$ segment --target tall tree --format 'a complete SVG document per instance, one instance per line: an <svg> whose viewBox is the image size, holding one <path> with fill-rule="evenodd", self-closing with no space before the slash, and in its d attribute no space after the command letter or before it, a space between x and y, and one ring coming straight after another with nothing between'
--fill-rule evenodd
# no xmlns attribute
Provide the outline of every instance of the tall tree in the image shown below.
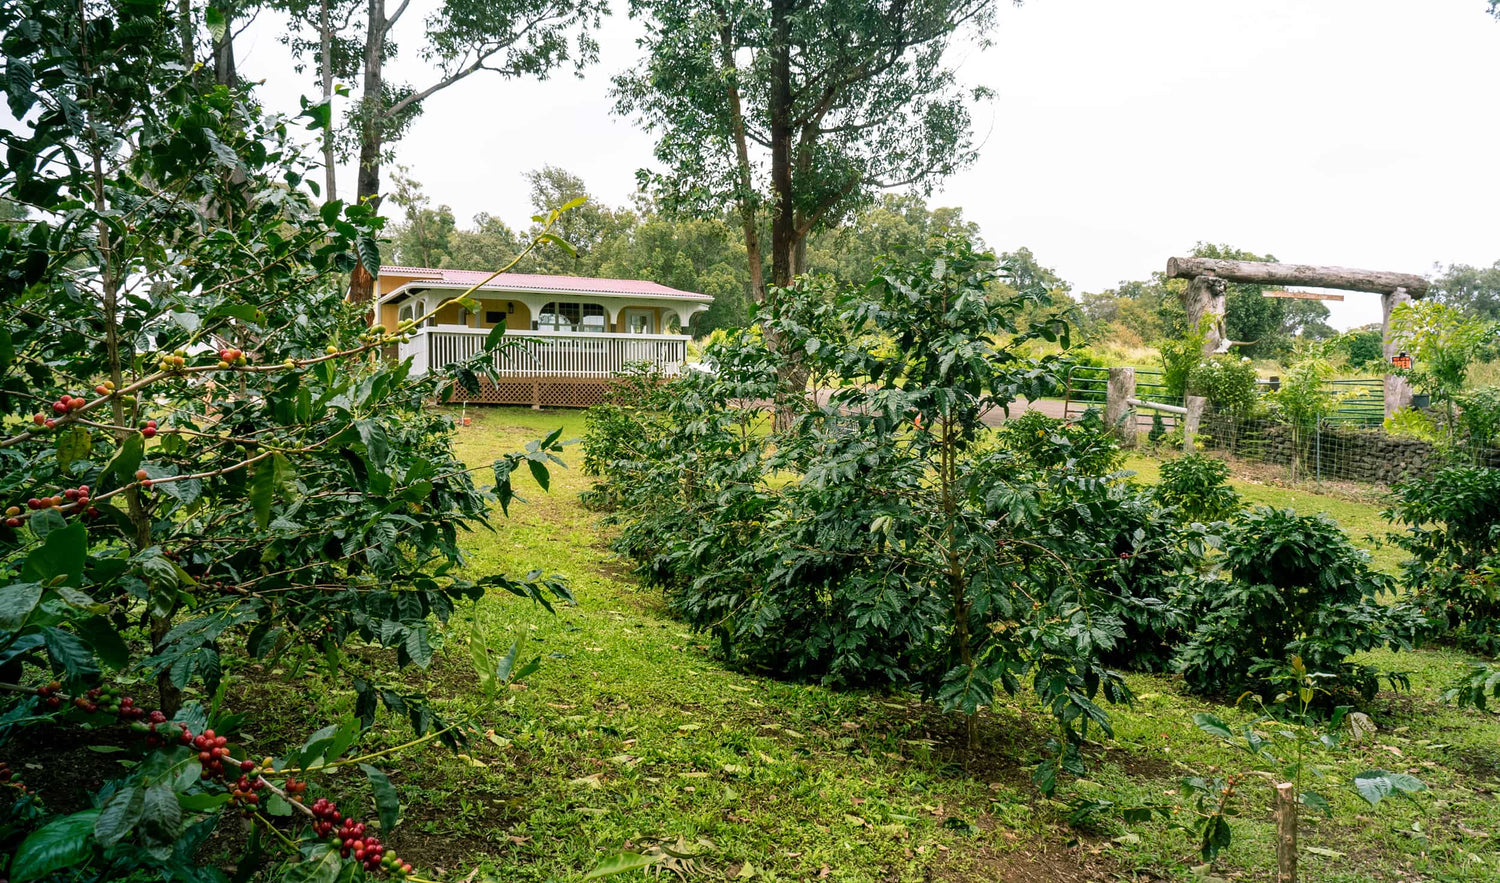
<svg viewBox="0 0 1500 883"><path fill-rule="evenodd" d="M1437 299L1461 308L1470 313L1481 318L1500 321L1500 260L1489 267L1475 267L1464 264L1449 265L1433 282L1433 296Z"/></svg>
<svg viewBox="0 0 1500 883"><path fill-rule="evenodd" d="M526 76L546 77L555 69L571 61L578 70L598 59L598 46L592 35L608 11L607 0L446 0L425 18L422 55L438 69L433 81L423 88L389 83L384 68L394 53L393 30L409 9L410 0L403 0L389 13L385 0L367 0L362 65L362 96L353 110L349 128L358 141L357 200L378 211L381 200L381 166L389 157L390 144L401 137L420 112L422 101L480 72L489 72L508 79ZM374 279L360 266L351 275L350 299L358 303L371 300Z"/></svg>
<svg viewBox="0 0 1500 883"><path fill-rule="evenodd" d="M324 108L321 112L330 122L336 90L342 94L347 92L336 85L338 80L353 80L359 72L362 55L362 42L349 34L362 26L359 17L366 7L367 0L272 0L274 6L289 15L294 28L282 38L298 58L310 58L318 75ZM325 125L322 130L321 144L324 170L324 201L337 199L337 159L336 134L333 125ZM296 70L303 71L306 65L299 62Z"/></svg>
<svg viewBox="0 0 1500 883"><path fill-rule="evenodd" d="M644 61L616 79L617 111L635 116L658 135L655 155L665 170L641 175L665 208L710 217L732 206L740 222L754 297L763 299L766 292L761 275L761 213L769 209L771 284L783 287L806 268L806 237L815 230L836 225L884 188L928 189L975 157L970 128L969 102L988 93L962 91L944 55L957 37L972 33L978 40L993 18L996 0L631 0L631 15L648 21Z"/></svg>

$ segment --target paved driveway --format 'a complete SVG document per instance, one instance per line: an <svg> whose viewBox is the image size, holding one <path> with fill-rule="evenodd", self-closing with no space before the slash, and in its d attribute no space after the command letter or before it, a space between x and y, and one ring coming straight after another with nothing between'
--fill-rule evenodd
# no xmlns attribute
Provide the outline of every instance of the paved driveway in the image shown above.
<svg viewBox="0 0 1500 883"><path fill-rule="evenodd" d="M1038 411L1050 417L1064 418L1064 402L1060 399L1044 399L1033 401L1023 398L1012 405L1010 409L1010 417L1019 416L1027 411ZM1006 412L997 409L984 413L982 418L987 425L998 426L1007 419ZM825 404L832 391L827 389L818 390L818 399L820 404Z"/></svg>

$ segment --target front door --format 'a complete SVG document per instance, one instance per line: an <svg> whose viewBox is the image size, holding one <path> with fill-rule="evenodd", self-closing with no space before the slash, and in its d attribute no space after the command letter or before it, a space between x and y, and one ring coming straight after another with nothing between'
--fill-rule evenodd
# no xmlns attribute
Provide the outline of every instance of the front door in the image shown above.
<svg viewBox="0 0 1500 883"><path fill-rule="evenodd" d="M626 332L632 334L655 334L655 323L653 311L641 309L634 309L626 308L625 313L625 324Z"/></svg>

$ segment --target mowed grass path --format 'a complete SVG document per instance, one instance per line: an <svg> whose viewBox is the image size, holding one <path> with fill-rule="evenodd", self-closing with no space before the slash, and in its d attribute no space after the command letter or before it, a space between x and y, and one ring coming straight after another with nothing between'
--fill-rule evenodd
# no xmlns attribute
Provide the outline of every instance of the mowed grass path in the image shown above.
<svg viewBox="0 0 1500 883"><path fill-rule="evenodd" d="M973 757L960 750L956 723L909 696L838 692L731 671L713 659L704 636L688 633L607 549L610 530L577 501L589 480L576 469L554 470L550 493L518 481L529 502L513 504L508 520L495 513L496 531L470 536L471 573L543 571L567 576L579 604L552 614L512 596L492 595L455 617L433 669L408 673L406 683L487 729L461 759L430 745L387 763L406 805L402 823L389 838L400 853L453 879L578 880L606 854L664 844L689 858L672 858L667 874L689 880L836 880L841 881L1190 879L1195 860L1187 835L1160 824L1078 832L1066 826L1067 799L1164 800L1182 775L1253 769L1192 726L1190 713L1208 708L1234 721L1247 715L1182 696L1174 678L1132 676L1137 706L1114 710L1117 736L1090 750L1091 781L1067 783L1056 802L1042 799L1027 781L1050 730L1027 693L1006 701L983 719L984 750ZM1332 821L1309 820L1303 835L1305 880L1329 881L1498 879L1500 725L1491 717L1449 709L1436 701L1442 685L1464 665L1458 654L1426 652L1378 662L1413 670L1413 693L1382 698L1370 712L1384 728L1377 739L1333 764L1324 788L1338 809ZM460 455L475 467L561 426L564 439L582 435L581 413L471 408L472 426L459 431ZM1273 858L1266 785L1246 785L1245 813L1217 873L1232 879L1268 879ZM501 654L515 641L523 658L543 656L541 669L491 704L477 693L467 641L474 637ZM1370 812L1348 787L1352 773L1371 767L1412 771L1434 787L1418 804L1391 804ZM349 693L301 696L310 716L348 712ZM376 740L392 745L407 737L397 725ZM582 456L575 446L565 458L575 466Z"/></svg>

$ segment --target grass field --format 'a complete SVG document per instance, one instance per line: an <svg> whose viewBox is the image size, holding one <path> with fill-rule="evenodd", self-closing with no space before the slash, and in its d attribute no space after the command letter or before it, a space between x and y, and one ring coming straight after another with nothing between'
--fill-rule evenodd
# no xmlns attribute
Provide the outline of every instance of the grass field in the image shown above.
<svg viewBox="0 0 1500 883"><path fill-rule="evenodd" d="M526 486L528 502L471 539L473 573L547 571L567 576L579 603L552 614L512 597L491 596L455 617L434 668L405 676L452 714L477 720L483 731L462 758L432 746L411 750L386 765L405 802L403 823L388 838L408 860L440 869L446 880L577 881L610 852L666 845L672 851L663 876L685 880L1040 881L1191 879L1197 861L1187 835L1164 824L1070 829L1064 800L1104 796L1121 801L1168 800L1185 773L1249 772L1254 768L1195 728L1189 715L1211 706L1183 695L1173 677L1131 676L1137 705L1114 710L1118 738L1090 749L1090 780L1066 784L1056 802L1042 799L1029 783L1029 769L1042 754L1048 723L1025 693L984 714L981 752L966 753L956 723L910 696L834 691L727 670L607 550L609 530L577 502L588 479L575 470L557 470L549 494ZM1500 721L1441 705L1437 695L1466 662L1459 654L1433 651L1401 656L1375 654L1376 663L1411 670L1412 693L1382 695L1369 712L1382 729L1371 743L1317 760L1336 814L1303 825L1303 879L1318 881L1500 880ZM460 454L476 467L561 425L566 439L582 433L580 413L481 408L460 435ZM1252 776L1232 847L1213 872L1225 879L1269 880L1273 850L1267 784ZM474 639L502 653L515 641L523 658L542 656L542 668L492 703L476 691L468 644ZM1415 802L1390 801L1371 811L1349 787L1352 774L1371 767L1413 772L1432 787ZM307 690L283 673L252 686L320 721L349 711L352 692ZM1264 501L1327 511L1361 531L1375 524L1372 512L1267 488ZM409 737L398 725L376 739L390 745ZM1248 716L1231 708L1211 708L1231 722Z"/></svg>

